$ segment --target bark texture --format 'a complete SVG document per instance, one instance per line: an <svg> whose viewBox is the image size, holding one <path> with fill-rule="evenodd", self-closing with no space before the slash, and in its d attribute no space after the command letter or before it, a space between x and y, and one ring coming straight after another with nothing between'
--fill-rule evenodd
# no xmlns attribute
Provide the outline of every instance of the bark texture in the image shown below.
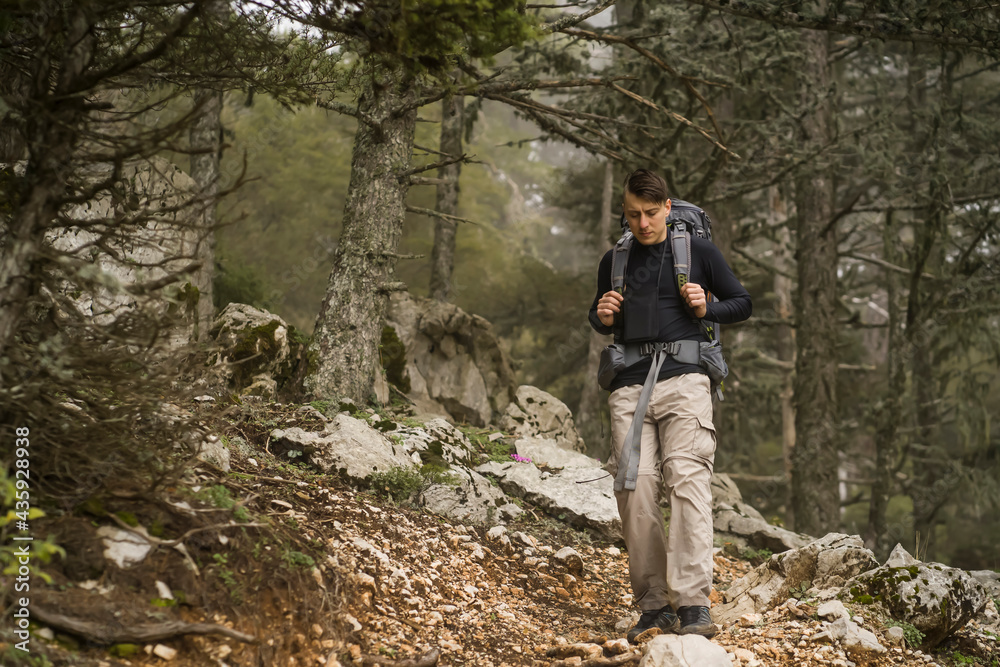
<svg viewBox="0 0 1000 667"><path fill-rule="evenodd" d="M449 302L452 297L452 277L454 268L457 226L457 221L436 218L430 284L431 297L439 301ZM457 159L462 153L463 143L462 138L464 127L464 98L460 95L456 95L442 102L442 115L439 151ZM460 187L459 182L461 163L457 162L438 169L438 177L443 181L437 185L436 208L439 212L457 216Z"/></svg>
<svg viewBox="0 0 1000 667"><path fill-rule="evenodd" d="M192 149L200 152L192 154L190 167L191 175L202 195L204 203L199 222L200 232L196 256L201 265L193 278L194 285L199 291L196 331L198 340L206 340L214 318L213 291L215 248L216 203L219 186L221 151L221 114L223 102L223 93L212 90L202 90L196 94L194 103L199 111L190 131L190 142Z"/></svg>
<svg viewBox="0 0 1000 667"><path fill-rule="evenodd" d="M343 220L343 230L337 247L325 297L318 315L310 351L312 366L304 388L314 398L333 398L344 396L365 403L373 394L376 369L381 370L378 353L383 321L389 292L406 287L392 282L396 263L396 251L401 234L408 188L405 175L411 163L416 117L416 110L399 113L395 110L413 100L414 90L400 70L376 66L359 99L360 121L353 148L351 177Z"/></svg>
<svg viewBox="0 0 1000 667"><path fill-rule="evenodd" d="M797 218L797 279L796 303L797 321L795 379L796 441L792 457L792 504L797 508L794 530L820 536L838 529L840 506L838 490L837 379L837 323L835 318L837 301L837 231L833 219L834 185L829 171L818 165L814 171L799 176L795 181ZM831 81L827 34L814 31L803 31L802 36L804 79L812 84L804 89L804 105L813 107L802 119L802 145L815 147L828 144L832 135L829 90Z"/></svg>
<svg viewBox="0 0 1000 667"><path fill-rule="evenodd" d="M597 383L597 377L601 351L613 340L611 336L599 334L586 325L590 333L587 361L587 368L575 421L580 434L586 444L587 452L593 455L598 455L604 451L604 433L610 434L610 428L604 429L606 406L606 394ZM607 160L604 167L602 194L602 213L598 231L597 258L601 257L613 246L612 240L615 224L615 217L613 213L613 189L614 167L612 162Z"/></svg>
<svg viewBox="0 0 1000 667"><path fill-rule="evenodd" d="M906 374L902 360L905 356L906 343L901 320L899 303L900 281L895 271L884 271L882 277L887 296L888 327L887 332L887 394L876 408L876 427L875 437L876 457L871 494L867 530L865 536L866 546L873 550L880 562L886 558L895 544L904 540L899 530L890 530L887 520L887 510L894 486L894 471L899 449L899 432L903 418L902 403L906 394ZM898 254L899 236L894 213L891 209L886 214L886 220L883 232L883 255L885 260L894 265L900 265Z"/></svg>

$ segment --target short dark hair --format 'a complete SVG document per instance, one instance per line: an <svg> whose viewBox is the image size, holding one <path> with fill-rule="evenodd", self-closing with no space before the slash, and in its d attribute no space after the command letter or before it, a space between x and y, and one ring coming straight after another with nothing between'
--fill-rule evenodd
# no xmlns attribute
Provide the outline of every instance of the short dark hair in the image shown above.
<svg viewBox="0 0 1000 667"><path fill-rule="evenodd" d="M637 169L627 175L623 183L623 198L625 193L630 193L645 200L660 204L665 203L669 198L665 179L659 175L647 169Z"/></svg>

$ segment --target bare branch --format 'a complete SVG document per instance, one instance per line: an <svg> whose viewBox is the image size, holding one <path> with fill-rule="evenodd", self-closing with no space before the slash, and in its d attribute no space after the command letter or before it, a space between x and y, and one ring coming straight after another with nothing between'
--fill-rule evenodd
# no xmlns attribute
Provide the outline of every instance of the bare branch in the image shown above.
<svg viewBox="0 0 1000 667"><path fill-rule="evenodd" d="M466 154L456 157L452 156L448 159L409 169L398 177L401 181L408 180L414 184L430 184L428 183L413 183L412 175L436 169L460 162L468 164L478 163L478 161L473 159ZM426 179L429 180L440 180L438 179ZM442 152L438 154L444 155ZM438 151L433 152L438 153Z"/></svg>
<svg viewBox="0 0 1000 667"><path fill-rule="evenodd" d="M345 115L351 116L371 127L377 127L377 123L373 118L357 109L357 108L335 100L322 100L317 98L316 105L322 108Z"/></svg>
<svg viewBox="0 0 1000 667"><path fill-rule="evenodd" d="M452 221L463 222L479 226L481 224L473 220L447 214L435 210L419 207L411 206L407 205L406 210L416 214L439 218Z"/></svg>
<svg viewBox="0 0 1000 667"><path fill-rule="evenodd" d="M203 623L189 623L181 621L169 621L158 623L127 626L119 623L105 623L81 620L50 611L40 605L33 605L32 612L42 623L101 645L124 643L146 643L190 634L202 635L219 634L246 643L257 643L257 637L222 625Z"/></svg>
<svg viewBox="0 0 1000 667"><path fill-rule="evenodd" d="M873 264L881 267L885 269L908 275L912 274L912 270L898 266L878 257L861 255L856 253L845 253L842 256ZM925 272L920 274L922 278L937 279L934 275Z"/></svg>

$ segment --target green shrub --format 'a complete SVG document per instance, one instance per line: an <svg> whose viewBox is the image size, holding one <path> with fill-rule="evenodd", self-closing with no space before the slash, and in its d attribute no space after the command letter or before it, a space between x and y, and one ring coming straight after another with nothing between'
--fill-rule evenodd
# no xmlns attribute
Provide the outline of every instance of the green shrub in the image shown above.
<svg viewBox="0 0 1000 667"><path fill-rule="evenodd" d="M911 648L916 648L921 645L925 637L923 633L911 624L902 621L888 620L885 624L886 627L899 627L903 629L904 633L904 639L907 645Z"/></svg>

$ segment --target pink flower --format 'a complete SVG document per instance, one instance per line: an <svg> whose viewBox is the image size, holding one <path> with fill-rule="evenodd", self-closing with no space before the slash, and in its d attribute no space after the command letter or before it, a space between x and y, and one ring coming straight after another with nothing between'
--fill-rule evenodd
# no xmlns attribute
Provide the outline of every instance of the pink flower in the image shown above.
<svg viewBox="0 0 1000 667"><path fill-rule="evenodd" d="M512 459L518 462L526 463L530 463L532 462L531 458L523 457L515 453L510 455Z"/></svg>

